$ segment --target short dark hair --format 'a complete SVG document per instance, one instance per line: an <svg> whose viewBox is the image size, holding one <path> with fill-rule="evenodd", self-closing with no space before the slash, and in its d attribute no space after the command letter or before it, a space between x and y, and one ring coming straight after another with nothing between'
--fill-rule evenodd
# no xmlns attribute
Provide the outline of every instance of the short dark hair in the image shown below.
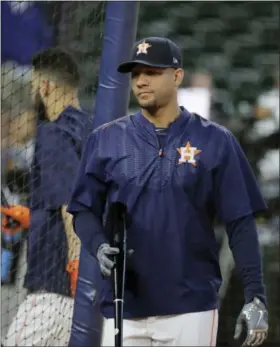
<svg viewBox="0 0 280 347"><path fill-rule="evenodd" d="M68 52L60 48L49 48L38 53L33 56L32 62L32 66L34 69L34 71L43 72L45 71L54 76L63 83L75 88L78 86L80 78L77 64L73 56Z"/></svg>

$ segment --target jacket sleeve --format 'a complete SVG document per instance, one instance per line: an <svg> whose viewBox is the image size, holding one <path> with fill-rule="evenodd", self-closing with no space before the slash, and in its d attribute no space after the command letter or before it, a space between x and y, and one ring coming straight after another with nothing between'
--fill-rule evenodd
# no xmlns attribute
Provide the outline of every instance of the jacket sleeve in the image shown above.
<svg viewBox="0 0 280 347"><path fill-rule="evenodd" d="M223 154L216 172L215 179L215 200L216 210L219 217L226 225L227 231L229 238L229 244L233 254L238 271L243 281L245 298L247 303L252 301L254 296L258 297L266 304L265 290L263 279L260 249L258 239L257 230L254 218L254 214L258 212L265 211L267 207L255 177L245 156L240 146L234 136L229 132L227 132L223 148Z"/></svg>
<svg viewBox="0 0 280 347"><path fill-rule="evenodd" d="M217 167L214 179L214 196L216 209L218 217L226 224L245 216L266 210L267 206L263 198L258 184L250 166L239 144L235 138L229 131L225 133L224 149L219 163Z"/></svg>
<svg viewBox="0 0 280 347"><path fill-rule="evenodd" d="M79 163L79 159L74 146L71 141L70 137L64 132L51 124L47 128L47 129L42 140L43 142L39 152L40 152L40 162L41 184L44 194L47 208L53 209L57 209L63 205L66 205L69 201L73 183Z"/></svg>
<svg viewBox="0 0 280 347"><path fill-rule="evenodd" d="M74 216L74 228L76 233L81 240L82 244L89 253L95 256L98 245L106 241L103 225L103 216L107 195L107 186L105 182L104 173L102 166L100 163L98 153L98 133L94 132L88 138L74 183L70 200L68 207L68 212Z"/></svg>
<svg viewBox="0 0 280 347"><path fill-rule="evenodd" d="M261 255L257 232L257 228L254 217L253 215L248 215L226 225L226 228L228 236L230 248L232 251L238 272L243 281L245 301L248 303L252 301L254 297L258 297L266 305L266 296L263 278Z"/></svg>

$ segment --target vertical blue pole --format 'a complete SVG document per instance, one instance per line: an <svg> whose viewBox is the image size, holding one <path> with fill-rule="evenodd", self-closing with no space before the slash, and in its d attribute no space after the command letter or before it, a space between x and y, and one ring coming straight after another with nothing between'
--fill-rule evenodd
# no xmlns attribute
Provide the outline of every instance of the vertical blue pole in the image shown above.
<svg viewBox="0 0 280 347"><path fill-rule="evenodd" d="M139 2L125 1L108 1L106 7L106 12L103 44L100 68L99 84L94 112L93 127L95 128L103 124L114 120L127 114L127 109L129 100L130 88L129 75L121 74L117 72L117 66L122 62L130 59L131 49L136 38L137 22ZM94 258L82 247L80 256L79 277L76 294L71 335L69 346L73 347L88 346L100 346L101 334L102 327L101 323L99 305L99 298L102 281L99 266Z"/></svg>
<svg viewBox="0 0 280 347"><path fill-rule="evenodd" d="M136 38L138 10L139 6L139 2L127 1L109 1L107 4L105 26L101 60L99 82L93 122L95 128L103 124L114 120L127 114L127 110L129 99L129 89L130 87L129 74L121 74L116 70L119 64L130 59L131 51Z"/></svg>

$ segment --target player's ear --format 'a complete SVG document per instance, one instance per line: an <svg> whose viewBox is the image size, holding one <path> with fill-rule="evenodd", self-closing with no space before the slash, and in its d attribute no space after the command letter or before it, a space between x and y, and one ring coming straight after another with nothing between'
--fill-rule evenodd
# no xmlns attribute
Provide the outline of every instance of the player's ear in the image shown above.
<svg viewBox="0 0 280 347"><path fill-rule="evenodd" d="M181 69L176 69L174 75L174 82L176 87L179 87L181 84L183 80L184 76L184 70L180 68Z"/></svg>
<svg viewBox="0 0 280 347"><path fill-rule="evenodd" d="M48 96L50 92L49 88L50 90L49 81L47 80L42 78L40 81L39 87L39 91L42 98L44 98Z"/></svg>

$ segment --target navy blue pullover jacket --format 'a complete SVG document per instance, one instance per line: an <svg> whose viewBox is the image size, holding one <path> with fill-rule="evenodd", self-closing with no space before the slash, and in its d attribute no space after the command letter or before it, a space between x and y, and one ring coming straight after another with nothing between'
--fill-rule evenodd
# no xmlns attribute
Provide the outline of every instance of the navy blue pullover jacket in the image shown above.
<svg viewBox="0 0 280 347"><path fill-rule="evenodd" d="M128 262L125 295L125 318L132 318L176 314L209 310L218 307L218 292L221 282L221 277L218 260L218 248L213 229L214 218L219 217L226 225L267 208L255 179L241 148L232 134L223 127L183 110L181 115L168 128L163 148L160 148L154 125L149 122L141 113L126 117L100 127L92 133L86 145L68 209L75 216L80 211L91 211L94 221L90 232L86 232L80 227L75 229L85 248L95 257L99 245L107 240L103 227L105 205L117 200L126 204L128 211L128 247L135 250ZM102 299L102 311L105 317L113 317L111 279L104 280ZM263 293L262 278L258 277L259 289ZM257 272L261 272L262 267L258 266Z"/></svg>
<svg viewBox="0 0 280 347"><path fill-rule="evenodd" d="M61 213L61 207L68 204L71 193L72 184L76 174L85 137L90 134L91 124L88 114L69 106L62 112L57 120L53 122L45 122L39 125L36 138L35 151L30 178L30 199L31 221L28 233L27 262L28 266L24 286L31 292L42 290L52 293L70 295L69 278L66 271L68 247L67 240Z"/></svg>

